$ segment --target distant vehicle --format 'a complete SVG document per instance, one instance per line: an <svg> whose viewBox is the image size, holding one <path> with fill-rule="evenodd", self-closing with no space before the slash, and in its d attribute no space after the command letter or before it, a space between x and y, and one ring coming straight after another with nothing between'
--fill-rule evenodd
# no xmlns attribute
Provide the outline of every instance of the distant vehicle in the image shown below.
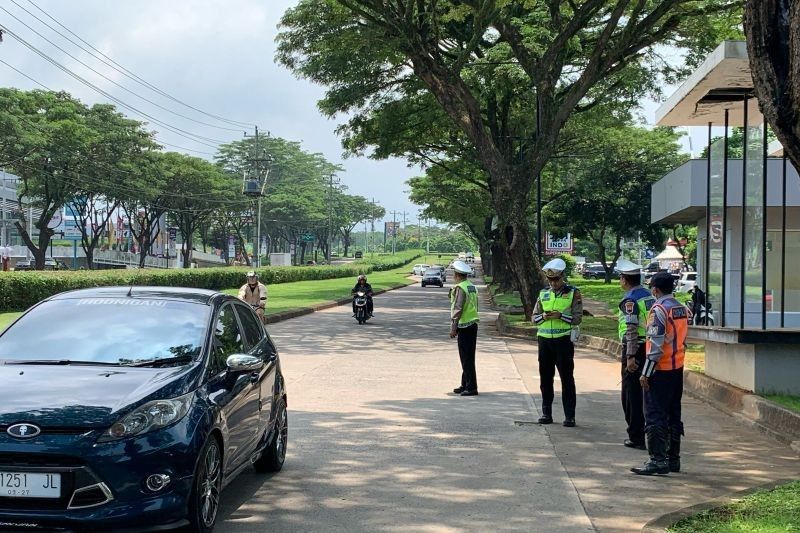
<svg viewBox="0 0 800 533"><path fill-rule="evenodd" d="M431 264L430 269L439 269L441 272L443 281L445 282L447 281L446 274L446 270L444 266L438 265L432 265Z"/></svg>
<svg viewBox="0 0 800 533"><path fill-rule="evenodd" d="M312 266L317 264L316 263L316 262L312 260L308 260L307 262L306 260L306 265Z"/></svg>
<svg viewBox="0 0 800 533"><path fill-rule="evenodd" d="M443 273L439 268L428 268L423 274L421 284L423 288L429 285L435 285L441 288L444 284Z"/></svg>
<svg viewBox="0 0 800 533"><path fill-rule="evenodd" d="M473 252L469 251L471 252L466 252L465 256L466 262L471 263L475 262L474 261L474 256Z"/></svg>
<svg viewBox="0 0 800 533"><path fill-rule="evenodd" d="M430 266L426 264L416 264L412 269L412 274L420 276L424 275L423 274Z"/></svg>
<svg viewBox="0 0 800 533"><path fill-rule="evenodd" d="M582 273L582 277L585 279L605 279L606 273L604 267L600 264L594 264L585 266ZM611 276L619 276L619 271L615 268Z"/></svg>
<svg viewBox="0 0 800 533"><path fill-rule="evenodd" d="M45 260L44 270L69 270L69 267L62 261L50 258ZM22 271L35 270L35 261L29 260L22 260L17 262L14 268L15 271Z"/></svg>
<svg viewBox="0 0 800 533"><path fill-rule="evenodd" d="M334 251L331 251L330 256L333 257L338 257L338 252Z"/></svg>
<svg viewBox="0 0 800 533"><path fill-rule="evenodd" d="M458 255L458 259L461 260L465 260L467 256L466 253L467 252L460 252Z"/></svg>
<svg viewBox="0 0 800 533"><path fill-rule="evenodd" d="M354 254L354 258L356 259L360 259L363 258L363 252L361 251L356 251Z"/></svg>
<svg viewBox="0 0 800 533"><path fill-rule="evenodd" d="M677 282L675 291L682 293L689 293L696 285L697 272L683 272Z"/></svg>

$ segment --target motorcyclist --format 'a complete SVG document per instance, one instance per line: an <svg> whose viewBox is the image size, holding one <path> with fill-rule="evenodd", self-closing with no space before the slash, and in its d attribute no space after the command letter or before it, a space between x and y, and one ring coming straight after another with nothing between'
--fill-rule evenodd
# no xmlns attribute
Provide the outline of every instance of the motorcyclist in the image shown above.
<svg viewBox="0 0 800 533"><path fill-rule="evenodd" d="M356 284L351 291L352 296L362 291L367 296L367 312L371 318L373 315L373 290L371 286L367 281L367 277L363 274L358 276ZM352 307L354 318L356 315L356 310L355 299L354 297Z"/></svg>
<svg viewBox="0 0 800 533"><path fill-rule="evenodd" d="M265 323L265 309L268 295L266 286L258 281L258 274L254 271L249 271L246 276L248 281L240 288L238 295L239 298L252 306L263 323Z"/></svg>

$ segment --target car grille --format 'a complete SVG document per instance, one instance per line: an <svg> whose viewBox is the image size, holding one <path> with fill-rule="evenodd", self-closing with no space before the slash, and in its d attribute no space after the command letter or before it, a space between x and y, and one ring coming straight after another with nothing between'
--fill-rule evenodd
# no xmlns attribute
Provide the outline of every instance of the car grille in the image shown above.
<svg viewBox="0 0 800 533"><path fill-rule="evenodd" d="M90 427L63 426L47 426L43 427L40 427L42 435L50 434L61 435L78 435L86 433L95 429ZM4 425L0 424L0 433L4 433L8 429L9 425Z"/></svg>

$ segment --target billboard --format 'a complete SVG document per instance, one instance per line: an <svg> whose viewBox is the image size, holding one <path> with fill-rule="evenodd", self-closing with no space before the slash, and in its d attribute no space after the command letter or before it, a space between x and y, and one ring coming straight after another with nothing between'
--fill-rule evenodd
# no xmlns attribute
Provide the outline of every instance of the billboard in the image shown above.
<svg viewBox="0 0 800 533"><path fill-rule="evenodd" d="M385 231L384 229L385 236L392 237L396 236L399 231L400 227L400 222L385 222Z"/></svg>
<svg viewBox="0 0 800 533"><path fill-rule="evenodd" d="M570 233L563 237L555 237L552 233L548 232L546 238L545 253L549 255L557 255L563 253L567 253L571 254L573 251L573 241Z"/></svg>

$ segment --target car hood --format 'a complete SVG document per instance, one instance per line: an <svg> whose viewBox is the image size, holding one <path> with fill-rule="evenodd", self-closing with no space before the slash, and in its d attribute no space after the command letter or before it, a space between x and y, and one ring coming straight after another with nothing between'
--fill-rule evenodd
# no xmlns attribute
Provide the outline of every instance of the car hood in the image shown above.
<svg viewBox="0 0 800 533"><path fill-rule="evenodd" d="M193 365L160 369L88 366L52 366L16 365L0 365L0 426L24 422L36 424L43 427L82 428L97 428L108 427L118 420L120 416L144 400L174 397L190 392L201 365Z"/></svg>

